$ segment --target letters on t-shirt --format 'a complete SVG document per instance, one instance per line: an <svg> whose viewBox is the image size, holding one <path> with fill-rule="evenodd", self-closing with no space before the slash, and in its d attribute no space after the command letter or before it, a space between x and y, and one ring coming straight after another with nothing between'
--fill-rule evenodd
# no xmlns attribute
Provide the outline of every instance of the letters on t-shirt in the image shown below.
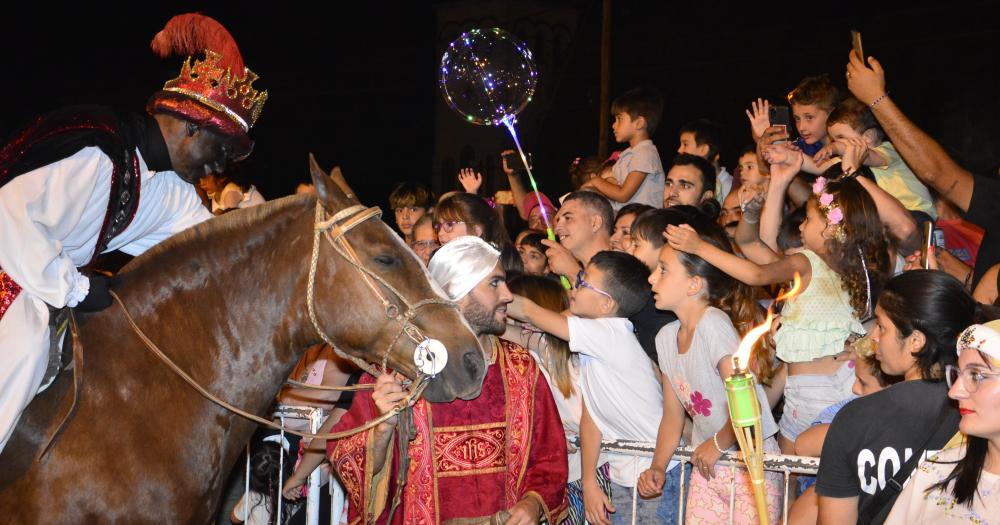
<svg viewBox="0 0 1000 525"><path fill-rule="evenodd" d="M860 487L862 491L870 495L875 495L877 491L883 490L888 482L901 468L904 463L912 456L913 450L908 447L904 450L904 457L901 459L897 450L892 447L885 447L876 455L874 451L866 448L861 450L857 457L857 470ZM920 462L926 459L930 456L938 452L925 450Z"/></svg>

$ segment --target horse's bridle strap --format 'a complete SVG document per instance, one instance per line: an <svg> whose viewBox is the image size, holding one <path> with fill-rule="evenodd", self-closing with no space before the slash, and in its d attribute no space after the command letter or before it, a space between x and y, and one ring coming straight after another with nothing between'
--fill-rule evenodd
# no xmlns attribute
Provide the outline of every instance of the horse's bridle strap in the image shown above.
<svg viewBox="0 0 1000 525"><path fill-rule="evenodd" d="M315 277L317 271L319 252L319 237L325 234L326 239L333 249L359 272L368 287L382 304L387 318L400 321L400 329L387 347L382 360L382 371L386 370L389 354L398 339L405 334L413 343L418 345L426 339L417 326L412 322L420 308L433 304L438 304L457 309L457 304L442 298L425 299L413 304L406 300L402 293L380 276L364 266L345 235L349 231L360 223L382 213L378 208L367 208L361 205L355 205L340 211L328 219L324 219L325 212L321 203L317 202L313 254L310 266L310 274L307 293L307 303L314 328L325 342L331 346L338 355L353 362L373 376L380 375L369 364L340 350L321 328L315 313L314 298ZM396 297L406 311L401 312L399 307L388 299L382 289L387 290Z"/></svg>
<svg viewBox="0 0 1000 525"><path fill-rule="evenodd" d="M362 205L354 205L338 212L328 219L316 223L314 228L319 231L336 230L335 237L339 237L362 222L374 216L381 216L381 210L377 207L368 208ZM338 224L346 220L343 224Z"/></svg>

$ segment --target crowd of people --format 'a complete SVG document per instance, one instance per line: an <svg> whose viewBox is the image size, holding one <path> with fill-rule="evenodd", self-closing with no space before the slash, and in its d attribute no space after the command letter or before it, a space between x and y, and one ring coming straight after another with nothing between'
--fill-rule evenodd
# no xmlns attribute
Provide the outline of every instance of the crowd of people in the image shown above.
<svg viewBox="0 0 1000 525"><path fill-rule="evenodd" d="M752 484L747 471L718 467L721 455L738 449L723 381L736 370L732 357L741 339L775 313L769 333L753 345L746 367L756 376L764 452L820 457L817 476L799 476L786 514L790 523L992 523L1000 516L1000 326L992 307L1000 301L1000 209L991 200L1000 193L998 174L971 174L910 120L889 96L882 65L851 52L845 72L847 92L827 75L805 77L788 95L789 123L764 99L753 100L734 171L722 167L722 129L704 118L679 128L676 149L651 141L664 114L664 98L653 88L623 92L612 104L614 138L625 148L607 159L584 155L572 161L567 172L573 191L557 199L529 189L507 151L501 155L509 189L492 197L479 195L484 178L471 168L457 174L461 189L439 196L417 182L400 182L388 197L400 235L462 315L485 349L482 395L433 406L418 400L399 428L412 428L409 442L398 441L396 416L350 439L312 444L263 435L253 446L252 491L225 513L234 521L272 523L278 501L297 499L310 472L329 460L348 493L352 519L385 522L409 520L491 515L505 523L724 523L759 523ZM224 96L207 83L198 98L174 89L177 82L195 82L185 71L151 99L148 116L132 120L91 108L68 116L107 124L105 133L70 135L82 149L54 149L44 161L6 149L0 154L0 234L12 245L37 247L30 256L0 250L0 348L17 350L0 363L0 451L43 379L49 305L95 311L110 306L109 279L77 270L105 250L139 254L170 235L214 216L264 202L237 167L253 148L247 134L265 100L254 89L228 113L202 99ZM403 381L395 375L364 376L320 344L307 352L292 378L307 384L370 384L373 389L353 397L285 389L279 400L329 409L322 431L356 427L406 400ZM781 474L770 471L762 482L770 521L777 524L785 512ZM602 439L654 443L653 457L604 452ZM689 468L671 458L680 445L694 448ZM352 198L345 176L335 169L334 182Z"/></svg>
<svg viewBox="0 0 1000 525"><path fill-rule="evenodd" d="M679 467L670 457L679 445L695 447L686 488L685 522L727 523L733 504L737 524L758 521L748 473L715 466L722 453L737 450L722 380L733 373L732 357L742 336L764 321L769 306L777 313L769 334L754 346L748 367L758 378L765 452L821 457L817 477L801 476L788 512L791 523L907 522L937 519L988 524L1000 511L1000 419L994 406L1000 398L1000 325L992 321L1000 257L993 240L1000 218L990 200L1000 186L996 174L972 175L951 159L937 143L906 118L887 93L884 71L874 57L865 62L852 53L846 71L847 93L826 75L806 77L787 96L794 127L773 121L770 101L757 99L747 111L746 143L731 174L721 163L721 127L703 118L681 127L668 163L652 140L665 108L657 91L644 87L624 92L612 105L614 137L626 148L605 159L583 156L568 167L573 191L557 199L529 190L520 173L508 166L509 150L501 155L510 190L480 197L483 177L469 168L458 173L462 189L436 197L417 182L401 182L388 197L400 233L426 265L438 248L465 236L476 236L498 249L512 295L504 338L527 347L545 374L569 440L568 523L630 523L633 511L640 524L678 521ZM656 443L652 459L600 452L601 438ZM781 474L768 472L765 483L770 520L777 522L783 515ZM800 278L799 293L780 304L773 300ZM546 220L550 221L557 240L547 237Z"/></svg>

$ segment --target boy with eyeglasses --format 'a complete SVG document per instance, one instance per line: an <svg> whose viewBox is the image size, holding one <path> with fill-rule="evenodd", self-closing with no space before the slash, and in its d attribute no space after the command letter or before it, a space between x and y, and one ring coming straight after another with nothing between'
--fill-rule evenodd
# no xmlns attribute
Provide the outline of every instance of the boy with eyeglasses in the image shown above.
<svg viewBox="0 0 1000 525"><path fill-rule="evenodd" d="M508 308L508 316L528 322L542 330L569 342L570 350L580 354L580 388L583 399L583 412L580 432L584 502L588 521L594 524L631 523L633 492L638 475L650 466L650 458L600 453L601 439L653 442L656 438L663 405L661 389L650 361L634 334L632 323L627 319L642 308L649 296L648 269L638 258L622 252L602 251L592 257L584 270L577 275L574 289L571 293L569 316L548 310L517 294ZM677 521L677 502L680 471L672 461L662 495L655 498L638 498L636 514L638 523L673 523ZM610 502L597 483L596 470L602 462L608 462L613 496ZM609 521L606 512L612 513Z"/></svg>

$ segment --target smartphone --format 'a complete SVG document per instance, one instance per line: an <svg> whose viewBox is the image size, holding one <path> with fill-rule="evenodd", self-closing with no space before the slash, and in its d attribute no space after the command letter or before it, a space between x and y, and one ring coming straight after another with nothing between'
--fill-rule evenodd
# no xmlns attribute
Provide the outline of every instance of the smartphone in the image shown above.
<svg viewBox="0 0 1000 525"><path fill-rule="evenodd" d="M865 60L865 56L863 51L861 35L859 31L851 30L852 48L854 52L863 63Z"/></svg>
<svg viewBox="0 0 1000 525"><path fill-rule="evenodd" d="M768 115L770 126L781 127L787 132L787 128L791 123L791 114L789 106L775 105L773 106L769 106ZM775 144L786 142L784 141L776 141Z"/></svg>
<svg viewBox="0 0 1000 525"><path fill-rule="evenodd" d="M509 169L516 170L524 170L529 169L525 165L520 156L516 153L510 153L503 156ZM528 162L529 168L532 164L531 153L527 154Z"/></svg>
<svg viewBox="0 0 1000 525"><path fill-rule="evenodd" d="M945 250L945 239L944 232L941 228L935 227L933 231L933 244L936 250Z"/></svg>
<svg viewBox="0 0 1000 525"><path fill-rule="evenodd" d="M769 107L768 115L770 124L773 126L789 126L791 122L790 109L788 106L774 105Z"/></svg>
<svg viewBox="0 0 1000 525"><path fill-rule="evenodd" d="M934 237L933 232L934 229L933 222L928 220L923 225L923 235L921 247L921 268L930 269L930 261L929 252L930 252Z"/></svg>

